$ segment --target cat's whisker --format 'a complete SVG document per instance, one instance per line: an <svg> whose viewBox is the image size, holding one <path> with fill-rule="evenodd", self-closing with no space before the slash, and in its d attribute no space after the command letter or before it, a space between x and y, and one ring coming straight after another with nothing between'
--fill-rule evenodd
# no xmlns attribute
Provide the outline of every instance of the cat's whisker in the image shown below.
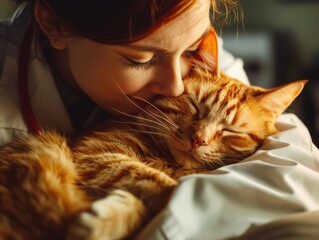
<svg viewBox="0 0 319 240"><path fill-rule="evenodd" d="M160 132L148 130L138 129L133 129L128 127L126 128L121 128L121 132L122 131L133 133L146 133L156 135L166 136L167 138L167 136L171 137L171 136L170 132L164 131Z"/></svg>
<svg viewBox="0 0 319 240"><path fill-rule="evenodd" d="M220 159L214 159L215 160L208 165L212 166L215 170L216 169L220 167L225 166L225 163Z"/></svg>
<svg viewBox="0 0 319 240"><path fill-rule="evenodd" d="M140 110L150 116L156 119L157 120L159 120L154 117L154 116L147 111L142 108L137 104L133 101L132 101L130 97L127 96L116 81L113 82L117 85L117 86L121 92L125 97L126 99ZM146 102L152 106L154 107L156 107L144 99L139 97L134 96L134 98L137 98L144 101L145 102ZM166 114L165 116L167 117Z"/></svg>
<svg viewBox="0 0 319 240"><path fill-rule="evenodd" d="M155 129L161 131L165 132L162 130L164 129L158 128L160 127L155 127L155 126L144 123L135 122L123 121L109 121L107 122L120 123L134 125L138 126L142 126Z"/></svg>
<svg viewBox="0 0 319 240"><path fill-rule="evenodd" d="M203 165L205 166L209 166L207 167L215 169L226 165L228 165L220 158L213 155L215 155L214 152L210 152L207 156L207 158L203 159Z"/></svg>
<svg viewBox="0 0 319 240"><path fill-rule="evenodd" d="M154 118L161 118L157 120L161 121L159 120L161 119L171 125L167 125L171 127L172 127L171 130L175 130L178 129L178 125L176 125L173 121L169 121L165 118L153 112L147 111L151 114L154 115Z"/></svg>
<svg viewBox="0 0 319 240"><path fill-rule="evenodd" d="M128 116L133 118L138 119L149 122L154 123L167 129L170 130L170 128L166 125L156 121L149 119L138 116L132 114L126 113L120 110L114 108L110 106L106 106L112 110L117 112L125 116Z"/></svg>
<svg viewBox="0 0 319 240"><path fill-rule="evenodd" d="M156 120L158 120L154 115L140 107L140 106L133 101L132 101L130 97L127 96L116 81L113 82L117 85L117 86L121 92L130 103L131 103L143 112L152 117ZM142 98L134 96L131 97L133 97L141 100L147 103L156 109L164 115L169 121L166 121L170 123L175 127L178 128L178 126L174 123L161 111L148 101Z"/></svg>
<svg viewBox="0 0 319 240"><path fill-rule="evenodd" d="M205 161L203 165L204 165L204 168L207 168L208 166L208 169L213 169L217 166L214 165L217 164L213 161L207 162Z"/></svg>
<svg viewBox="0 0 319 240"><path fill-rule="evenodd" d="M155 113L149 112L148 113L152 115L154 118L155 116L162 119L163 120L164 120L172 125L176 128L178 128L178 126L163 112L157 107L153 104L145 99L141 98L142 97L132 96L132 98L135 98L145 102L151 106L163 115L164 116L161 116Z"/></svg>
<svg viewBox="0 0 319 240"><path fill-rule="evenodd" d="M129 129L126 131L131 132L144 133L149 134L162 136L166 137L171 135L157 132L148 131L144 130L137 130Z"/></svg>
<svg viewBox="0 0 319 240"><path fill-rule="evenodd" d="M226 165L224 161L220 159L216 159L216 162L215 162L218 166L216 167L221 167Z"/></svg>

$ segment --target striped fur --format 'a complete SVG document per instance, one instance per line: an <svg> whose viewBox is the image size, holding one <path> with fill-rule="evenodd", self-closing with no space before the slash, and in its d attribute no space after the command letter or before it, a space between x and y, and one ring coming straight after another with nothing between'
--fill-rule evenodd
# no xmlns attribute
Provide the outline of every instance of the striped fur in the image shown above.
<svg viewBox="0 0 319 240"><path fill-rule="evenodd" d="M17 140L0 149L0 239L13 239L122 239L132 236L148 221L164 207L176 185L179 177L194 173L207 173L221 166L237 162L253 153L267 136L276 132L275 120L290 104L303 88L305 81L300 81L270 90L245 85L221 73L218 77L207 73L198 71L185 80L185 93L177 98L158 97L140 111L138 118L130 117L113 119L95 129L76 137L66 138L54 132L44 132L38 136L30 136L25 139Z"/></svg>

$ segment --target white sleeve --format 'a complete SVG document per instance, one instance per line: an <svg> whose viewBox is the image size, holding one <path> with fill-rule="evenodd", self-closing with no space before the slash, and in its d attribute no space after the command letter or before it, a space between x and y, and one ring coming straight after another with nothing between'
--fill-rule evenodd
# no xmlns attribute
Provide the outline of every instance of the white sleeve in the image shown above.
<svg viewBox="0 0 319 240"><path fill-rule="evenodd" d="M219 67L221 71L230 76L239 80L248 85L249 85L249 81L248 78L244 69L244 64L241 58L235 58L232 54L226 51L223 47L223 40L220 38L218 38L219 54Z"/></svg>
<svg viewBox="0 0 319 240"><path fill-rule="evenodd" d="M319 155L318 150L312 143L308 130L294 114L285 114L280 117L277 124L281 132L267 138L264 145L252 156L237 164L225 166L215 171L215 174L205 175L194 175L183 178L173 195L168 205L142 232L136 239L169 240L206 239L212 240L233 238L246 232L247 230L291 214L319 210L319 190L318 186L319 180Z"/></svg>

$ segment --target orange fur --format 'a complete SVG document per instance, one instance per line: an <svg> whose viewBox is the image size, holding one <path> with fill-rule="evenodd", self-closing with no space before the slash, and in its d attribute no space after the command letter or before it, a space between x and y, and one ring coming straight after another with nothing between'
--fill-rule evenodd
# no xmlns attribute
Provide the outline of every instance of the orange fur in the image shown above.
<svg viewBox="0 0 319 240"><path fill-rule="evenodd" d="M177 184L179 177L194 173L207 173L221 166L237 162L255 152L265 138L277 132L275 124L276 119L290 104L303 88L305 81L299 81L274 89L267 90L257 87L247 86L223 74L219 76L200 71L195 71L185 81L185 92L178 98L158 97L138 114L140 118L118 118L110 120L95 130L86 132L77 137L65 138L54 132L44 132L38 136L30 136L24 139L15 141L0 149L0 239L101 239L121 239L134 235L144 224L164 207Z"/></svg>

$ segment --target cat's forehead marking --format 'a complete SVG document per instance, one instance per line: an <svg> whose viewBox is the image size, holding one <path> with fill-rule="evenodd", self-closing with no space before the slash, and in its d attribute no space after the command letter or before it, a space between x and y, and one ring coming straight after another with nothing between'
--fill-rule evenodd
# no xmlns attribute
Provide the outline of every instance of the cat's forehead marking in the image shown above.
<svg viewBox="0 0 319 240"><path fill-rule="evenodd" d="M247 101L247 90L244 85L236 81L232 81L228 78L212 76L205 78L195 78L190 81L186 81L187 89L187 93L193 110L192 113L197 113L196 117L201 119L206 118L211 122L216 122L225 123L229 124L234 123L236 114Z"/></svg>

